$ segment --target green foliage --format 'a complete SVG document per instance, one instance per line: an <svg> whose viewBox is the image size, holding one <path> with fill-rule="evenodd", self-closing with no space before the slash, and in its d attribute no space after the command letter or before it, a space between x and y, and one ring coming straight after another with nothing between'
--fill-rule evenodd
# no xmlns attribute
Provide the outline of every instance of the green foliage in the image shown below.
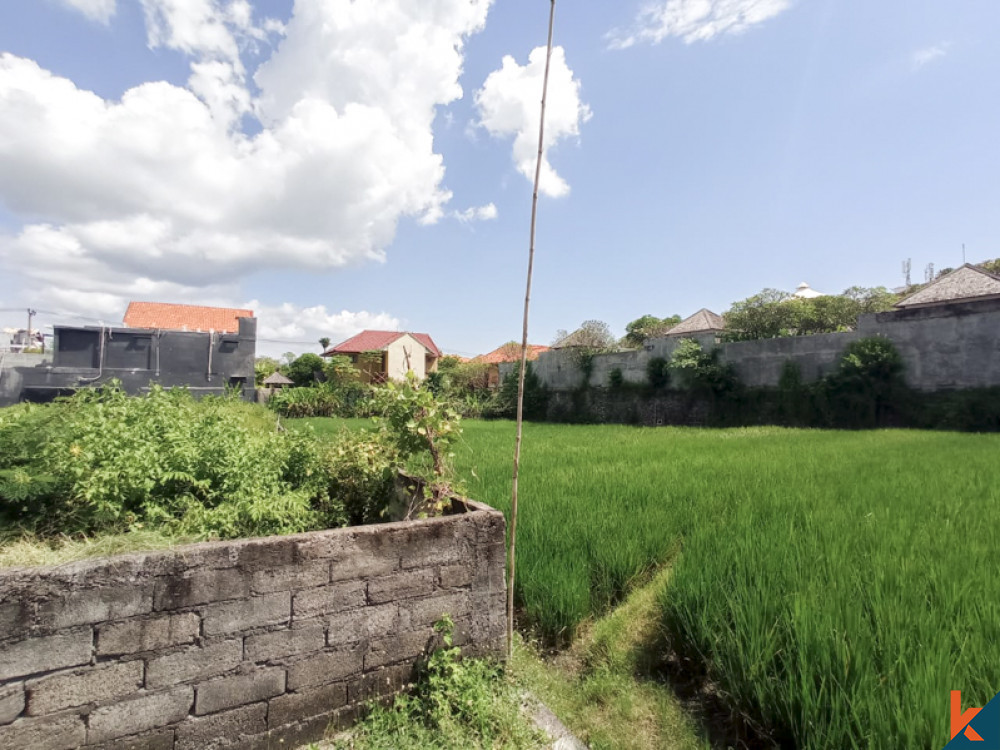
<svg viewBox="0 0 1000 750"><path fill-rule="evenodd" d="M653 357L647 363L646 370L648 383L654 389L660 390L665 388L669 385L670 379L670 362L666 359L662 357Z"/></svg>
<svg viewBox="0 0 1000 750"><path fill-rule="evenodd" d="M453 621L446 615L434 626L444 644L433 652L422 667L411 693L398 696L389 708L374 702L369 714L355 729L351 738L336 745L341 750L413 750L510 748L514 749L543 748L548 744L542 734L531 725L521 711L521 697L518 687L498 663L480 659L462 659L460 649L453 645Z"/></svg>
<svg viewBox="0 0 1000 750"><path fill-rule="evenodd" d="M981 268L992 274L1000 275L1000 258L983 261L977 264Z"/></svg>
<svg viewBox="0 0 1000 750"><path fill-rule="evenodd" d="M534 371L532 363L527 361L525 375L523 410L524 418L528 420L540 420L545 418L548 406L549 393L547 387ZM513 418L516 414L519 372L519 367L515 367L503 380L495 410L487 416Z"/></svg>
<svg viewBox="0 0 1000 750"><path fill-rule="evenodd" d="M707 353L695 339L686 338L681 340L671 356L670 365L671 369L677 372L682 383L693 391L716 398L731 396L739 390L739 383L733 367L729 364L724 364L719 361L719 349L714 349Z"/></svg>
<svg viewBox="0 0 1000 750"><path fill-rule="evenodd" d="M867 288L854 286L848 289L841 295L826 295L810 299L799 299L778 290L767 289L747 299L734 303L725 316L726 324L725 341L753 340L798 335L811 335L856 329L858 315L867 313L882 312L890 309L899 298L883 287Z"/></svg>
<svg viewBox="0 0 1000 750"><path fill-rule="evenodd" d="M535 499L530 520L519 527L517 600L524 620L555 640L569 638L578 624L605 610L657 565L674 561L673 577L661 604L663 628L687 665L699 665L730 707L772 731L779 746L806 748L941 748L948 740L947 690L962 685L965 705L984 706L1000 686L1000 558L995 553L998 436L906 431L846 432L760 428L712 430L530 424L524 437L534 469L521 474L521 492ZM475 469L469 494L507 512L510 505L509 424L476 423L465 426L466 450L458 452L465 472Z"/></svg>
<svg viewBox="0 0 1000 750"><path fill-rule="evenodd" d="M296 358L283 368L284 374L300 387L305 387L315 384L322 375L324 370L324 359L315 353L305 353Z"/></svg>
<svg viewBox="0 0 1000 750"><path fill-rule="evenodd" d="M324 456L324 469L329 482L329 494L343 504L350 525L386 522L388 512L395 499L395 485L398 469L402 462L396 446L381 433L362 430L358 432L342 432Z"/></svg>
<svg viewBox="0 0 1000 750"><path fill-rule="evenodd" d="M681 322L681 316L675 315L661 318L651 315L644 315L639 318L630 322L626 326L626 334L620 341L620 345L631 348L641 348L648 339L663 335L671 328Z"/></svg>
<svg viewBox="0 0 1000 750"><path fill-rule="evenodd" d="M195 400L185 391L154 387L143 397L129 397L115 383L98 390L83 390L68 399L49 405L3 411L0 426L0 514L7 523L43 533L87 534L138 529L147 525L167 528L173 533L227 538L299 531L342 524L344 508L328 495L317 444L307 436L279 432L265 411L231 398Z"/></svg>
<svg viewBox="0 0 1000 750"><path fill-rule="evenodd" d="M848 345L839 363L837 371L827 378L824 384L834 409L833 422L835 426L870 427L885 425L907 396L907 389L903 380L903 360L891 341L883 337L871 337L858 340Z"/></svg>
<svg viewBox="0 0 1000 750"><path fill-rule="evenodd" d="M609 374L609 380L608 384L611 389L620 389L624 384L624 377L621 368L613 368Z"/></svg>
<svg viewBox="0 0 1000 750"><path fill-rule="evenodd" d="M340 400L332 389L321 387L289 387L276 390L268 400L268 407L283 416L291 418L330 416L340 415Z"/></svg>
<svg viewBox="0 0 1000 750"><path fill-rule="evenodd" d="M322 373L325 383L335 388L344 388L358 383L360 379L360 372L353 364L349 356L343 355L333 355L326 358L322 365Z"/></svg>
<svg viewBox="0 0 1000 750"><path fill-rule="evenodd" d="M254 367L255 373L255 383L258 387L262 386L265 379L280 369L281 363L274 358L261 356L255 359Z"/></svg>

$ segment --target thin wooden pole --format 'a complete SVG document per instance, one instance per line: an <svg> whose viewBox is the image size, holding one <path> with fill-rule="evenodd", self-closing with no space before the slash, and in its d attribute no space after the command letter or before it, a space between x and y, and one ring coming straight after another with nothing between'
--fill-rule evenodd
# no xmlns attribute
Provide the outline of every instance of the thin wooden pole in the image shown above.
<svg viewBox="0 0 1000 750"><path fill-rule="evenodd" d="M546 62L544 70L540 114L538 147L532 203L526 289L523 317L523 327L516 416L516 437L513 472L511 521L508 548L507 630L507 654L508 660L512 657L513 643L514 595L516 560L516 537L518 513L518 483L522 438L524 392L527 361L530 299L534 255L539 184L543 154L545 112L553 36L555 0L550 0L550 12L548 30Z"/></svg>

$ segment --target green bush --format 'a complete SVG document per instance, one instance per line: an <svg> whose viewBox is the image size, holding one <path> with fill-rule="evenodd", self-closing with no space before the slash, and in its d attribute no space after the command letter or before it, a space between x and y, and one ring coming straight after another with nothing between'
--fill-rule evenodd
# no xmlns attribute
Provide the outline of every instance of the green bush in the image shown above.
<svg viewBox="0 0 1000 750"><path fill-rule="evenodd" d="M654 357L649 360L646 367L647 379L650 386L655 389L664 389L669 385L670 379L670 362L666 359L662 357Z"/></svg>
<svg viewBox="0 0 1000 750"><path fill-rule="evenodd" d="M85 534L120 531L154 525L184 535L231 537L293 532L342 524L346 518L342 505L329 497L317 442L305 435L279 431L268 413L234 398L206 398L198 402L185 391L153 387L145 396L129 397L115 384L96 390L82 390L70 398L48 405L5 410L0 418L0 514L7 523L41 533Z"/></svg>
<svg viewBox="0 0 1000 750"><path fill-rule="evenodd" d="M613 389L620 389L624 383L624 378L622 370L619 368L613 368L609 374L609 387Z"/></svg>
<svg viewBox="0 0 1000 750"><path fill-rule="evenodd" d="M548 406L549 395L547 387L535 373L531 361L526 364L523 409L524 418L528 420L541 420L545 418ZM498 418L514 418L516 413L519 373L519 368L515 367L503 380L494 412L483 415Z"/></svg>

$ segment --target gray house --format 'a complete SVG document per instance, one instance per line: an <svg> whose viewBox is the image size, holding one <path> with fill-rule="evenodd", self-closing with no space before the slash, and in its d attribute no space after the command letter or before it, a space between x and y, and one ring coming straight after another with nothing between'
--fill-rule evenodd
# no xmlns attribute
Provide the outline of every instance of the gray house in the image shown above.
<svg viewBox="0 0 1000 750"><path fill-rule="evenodd" d="M254 398L254 367L256 336L256 319L251 316L234 316L228 330L190 330L94 326L55 326L52 355L21 355L0 367L0 407L21 401L44 402L82 387L95 386L117 378L128 393L139 394L155 383L165 387L184 386L197 395L220 394L235 387L248 401ZM174 315L183 306L171 305Z"/></svg>

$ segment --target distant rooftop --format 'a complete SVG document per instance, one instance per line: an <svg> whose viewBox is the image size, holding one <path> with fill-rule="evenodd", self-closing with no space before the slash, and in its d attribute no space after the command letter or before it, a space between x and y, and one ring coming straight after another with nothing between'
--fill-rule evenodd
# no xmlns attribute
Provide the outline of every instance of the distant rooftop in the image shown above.
<svg viewBox="0 0 1000 750"><path fill-rule="evenodd" d="M323 352L324 357L336 354L359 354L365 352L382 350L401 337L408 334L414 338L432 354L437 357L441 357L441 352L429 334L397 331L364 330L360 333Z"/></svg>
<svg viewBox="0 0 1000 750"><path fill-rule="evenodd" d="M724 319L719 315L705 308L704 307L666 332L665 337L686 336L701 333L714 333L725 329Z"/></svg>
<svg viewBox="0 0 1000 750"><path fill-rule="evenodd" d="M124 318L125 326L136 328L199 331L212 331L224 333L237 333L239 329L239 318L253 318L253 310L190 305L182 304L132 301L129 305Z"/></svg>
<svg viewBox="0 0 1000 750"><path fill-rule="evenodd" d="M521 353L521 344L514 342L509 342L488 353L477 357L476 356L475 361L484 362L491 364L520 361ZM530 361L536 360L540 353L548 351L550 347L542 345L528 345L527 359Z"/></svg>
<svg viewBox="0 0 1000 750"><path fill-rule="evenodd" d="M956 301L1000 297L1000 277L971 264L966 264L935 280L913 294L896 303L897 308L908 308L942 304Z"/></svg>
<svg viewBox="0 0 1000 750"><path fill-rule="evenodd" d="M793 297L801 299L811 299L828 295L826 295L811 288L807 282L803 281L798 286L796 290L793 294Z"/></svg>

